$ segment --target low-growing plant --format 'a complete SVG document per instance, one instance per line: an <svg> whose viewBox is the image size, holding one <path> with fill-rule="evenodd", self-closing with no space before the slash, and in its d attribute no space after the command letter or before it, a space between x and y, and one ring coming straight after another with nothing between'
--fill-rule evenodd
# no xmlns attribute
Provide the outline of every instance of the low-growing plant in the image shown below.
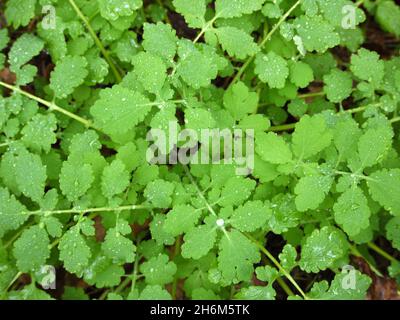
<svg viewBox="0 0 400 320"><path fill-rule="evenodd" d="M399 153L400 60L399 54L400 8L394 1L302 0L120 0L10 0L0 3L0 88L0 271L0 297L8 299L365 299L374 277L353 267L356 256L376 275L388 274L400 284L400 211L400 162ZM247 175L237 175L238 160L203 163L155 163L148 161L150 129L168 130L171 123L181 130L230 129L250 130L254 144L254 168L248 168ZM371 28L385 40L383 50L371 44ZM169 143L165 148L168 156L185 148L184 144ZM193 145L195 152L209 147L200 134Z"/></svg>

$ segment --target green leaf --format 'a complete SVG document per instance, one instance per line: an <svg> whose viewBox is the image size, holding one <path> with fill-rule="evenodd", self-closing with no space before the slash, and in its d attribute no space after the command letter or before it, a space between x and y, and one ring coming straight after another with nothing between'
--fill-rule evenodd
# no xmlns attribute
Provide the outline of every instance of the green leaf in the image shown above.
<svg viewBox="0 0 400 320"><path fill-rule="evenodd" d="M143 121L146 115L150 110L149 100L139 93L120 86L115 86L110 89L105 89L100 92L100 97L92 107L91 112L95 120L96 125L110 135L123 134L134 128L139 122Z"/></svg>
<svg viewBox="0 0 400 320"><path fill-rule="evenodd" d="M250 196L256 185L255 181L247 178L240 177L236 176L238 177L233 177L228 180L224 186L222 190L220 199L219 204L223 206L234 205L238 205L244 202Z"/></svg>
<svg viewBox="0 0 400 320"><path fill-rule="evenodd" d="M36 114L26 125L21 131L22 135L22 140L26 146L34 151L40 152L42 150L46 152L46 153L50 151L51 145L55 143L57 139L55 132L57 128L57 122L56 117L52 114L43 115L41 114Z"/></svg>
<svg viewBox="0 0 400 320"><path fill-rule="evenodd" d="M88 264L91 256L91 251L84 238L80 233L78 224L66 232L61 239L58 247L60 252L59 256L60 260L64 262L64 268L68 271L79 275Z"/></svg>
<svg viewBox="0 0 400 320"><path fill-rule="evenodd" d="M387 211L396 216L400 216L400 199L398 195L400 191L400 169L385 169L378 171L374 172L367 181L371 197L387 210Z"/></svg>
<svg viewBox="0 0 400 320"><path fill-rule="evenodd" d="M143 290L140 295L139 300L172 300L172 298L168 291L162 288L161 286L157 285L147 285Z"/></svg>
<svg viewBox="0 0 400 320"><path fill-rule="evenodd" d="M255 11L261 10L263 4L266 0L254 0L250 1L236 0L216 0L215 5L216 9L216 13L219 17L224 18L228 18L239 17L245 14L249 14Z"/></svg>
<svg viewBox="0 0 400 320"><path fill-rule="evenodd" d="M217 233L216 228L208 225L200 225L190 230L185 234L184 238L184 242L182 245L182 256L187 259L191 258L197 260L206 255L214 246L216 239Z"/></svg>
<svg viewBox="0 0 400 320"><path fill-rule="evenodd" d="M297 256L297 252L295 248L291 245L290 244L286 244L279 255L279 258L282 266L285 270L289 272L291 270L296 266L297 262L296 263Z"/></svg>
<svg viewBox="0 0 400 320"><path fill-rule="evenodd" d="M14 244L13 253L17 261L17 265L18 269L22 272L30 272L35 270L39 270L46 262L50 255L50 251L49 246L50 242L46 231L42 228L36 225L29 228L24 231Z"/></svg>
<svg viewBox="0 0 400 320"><path fill-rule="evenodd" d="M272 88L276 88L280 89L284 88L287 79L289 75L289 70L287 62L284 58L271 51L267 54L257 54L255 61L255 72L258 76L261 81L268 84Z"/></svg>
<svg viewBox="0 0 400 320"><path fill-rule="evenodd" d="M177 12L181 14L185 19L189 26L193 28L200 28L204 26L205 22L204 18L206 11L206 0L190 0L192 1L184 0L173 0L173 4Z"/></svg>
<svg viewBox="0 0 400 320"><path fill-rule="evenodd" d="M276 292L272 286L251 286L246 288L242 288L235 296L236 299L245 300L275 300Z"/></svg>
<svg viewBox="0 0 400 320"><path fill-rule="evenodd" d="M62 223L56 217L50 216L45 218L41 220L43 221L46 227L46 229L49 235L53 237L61 237L63 228L64 227Z"/></svg>
<svg viewBox="0 0 400 320"><path fill-rule="evenodd" d="M353 118L349 117L340 117L337 122L334 129L333 141L335 146L339 153L342 159L345 160L354 155L355 151L357 148L357 143L362 133L357 122Z"/></svg>
<svg viewBox="0 0 400 320"><path fill-rule="evenodd" d="M380 162L384 157L388 153L392 143L393 132L391 127L386 127L383 126L371 129L368 129L360 138L358 145L358 151L361 163L361 168L364 168L372 166Z"/></svg>
<svg viewBox="0 0 400 320"><path fill-rule="evenodd" d="M221 27L217 29L216 28L215 32L222 47L229 55L235 57L239 59L244 59L248 56L252 56L256 54L259 50L258 46L254 41L252 37L244 31L234 27Z"/></svg>
<svg viewBox="0 0 400 320"><path fill-rule="evenodd" d="M351 75L347 72L336 69L333 69L331 72L323 77L324 84L324 92L326 93L328 100L334 103L339 103L346 99L350 96L352 92L353 82Z"/></svg>
<svg viewBox="0 0 400 320"><path fill-rule="evenodd" d="M292 161L292 153L288 145L284 139L280 136L274 133L270 132L271 133L260 133L256 135L256 147L255 149L258 155L265 161L276 164L282 164L287 163Z"/></svg>
<svg viewBox="0 0 400 320"><path fill-rule="evenodd" d="M64 161L60 174L60 188L65 196L71 201L75 201L85 194L86 192L91 186L94 179L92 167L88 164L76 163L68 161Z"/></svg>
<svg viewBox="0 0 400 320"><path fill-rule="evenodd" d="M193 44L189 41L185 40L180 40L178 44L178 53L181 59L180 63L177 66L176 72L187 84L195 89L208 86L212 80L216 78L218 73L218 67L212 56L206 53L201 51Z"/></svg>
<svg viewBox="0 0 400 320"><path fill-rule="evenodd" d="M213 128L215 125L215 120L212 115L210 111L202 109L191 109L191 108L185 110L185 116L186 126L188 129L201 130L207 128Z"/></svg>
<svg viewBox="0 0 400 320"><path fill-rule="evenodd" d="M145 50L150 53L157 55L166 59L169 61L173 59L176 54L177 48L177 39L175 31L170 25L159 22L157 24L153 24L145 23L144 26L143 40L142 44Z"/></svg>
<svg viewBox="0 0 400 320"><path fill-rule="evenodd" d="M29 215L25 215L22 213L28 211L15 197L14 195L10 195L9 191L5 188L0 187L0 236L3 237L4 233L10 230L15 230L25 222L29 217Z"/></svg>
<svg viewBox="0 0 400 320"><path fill-rule="evenodd" d="M65 98L73 92L75 88L82 84L88 73L87 67L88 63L84 57L74 56L66 56L57 64L55 68L52 72L50 76L50 88L54 91L56 98Z"/></svg>
<svg viewBox="0 0 400 320"><path fill-rule="evenodd" d="M391 242L392 240L393 247L399 250L400 250L400 217L395 217L391 219L390 219L386 226L385 225L387 240L388 238Z"/></svg>
<svg viewBox="0 0 400 320"><path fill-rule="evenodd" d="M225 91L223 100L225 108L229 111L232 116L237 120L243 119L246 114L250 114L256 111L258 106L258 96L256 92L251 92L247 86L242 82L237 82Z"/></svg>
<svg viewBox="0 0 400 320"><path fill-rule="evenodd" d="M154 257L140 265L140 272L144 275L146 283L152 285L163 285L172 282L175 274L177 270L175 263L169 260L168 256L164 254L161 254L156 257Z"/></svg>
<svg viewBox="0 0 400 320"><path fill-rule="evenodd" d="M330 145L333 137L331 132L327 129L326 123L323 117L318 115L311 117L306 115L296 124L295 131L292 138L293 144L293 151L295 155L301 159L306 159L320 152Z"/></svg>
<svg viewBox="0 0 400 320"><path fill-rule="evenodd" d="M101 186L103 195L107 197L107 198L111 198L116 195L122 193L128 186L130 182L130 175L126 170L125 166L121 160L116 159L108 166L104 170L102 175Z"/></svg>
<svg viewBox="0 0 400 320"><path fill-rule="evenodd" d="M238 207L234 212L229 221L230 221L231 225L240 231L245 232L252 232L264 226L268 217L270 216L270 212L268 207L264 205L262 201L256 200L258 201L248 201L243 205Z"/></svg>
<svg viewBox="0 0 400 320"><path fill-rule="evenodd" d="M150 53L142 52L133 57L134 72L140 82L141 82L145 89L152 93L156 94L160 92L165 82L167 74L167 69L164 63L161 58Z"/></svg>
<svg viewBox="0 0 400 320"><path fill-rule="evenodd" d="M370 224L369 219L371 214L366 197L361 189L357 187L352 187L352 188L344 192L337 200L333 208L335 220L338 224L342 226L343 230L351 237L355 236L360 233L360 231L367 228Z"/></svg>
<svg viewBox="0 0 400 320"><path fill-rule="evenodd" d="M315 273L333 266L336 261L344 256L346 249L342 236L336 228L332 227L324 227L320 229L316 229L307 237L304 245L302 246L300 264L301 269L307 272L313 272Z"/></svg>
<svg viewBox="0 0 400 320"><path fill-rule="evenodd" d="M164 225L164 230L168 233L175 237L183 233L190 231L198 221L201 214L201 210L196 209L189 205L176 205L172 210L168 212Z"/></svg>
<svg viewBox="0 0 400 320"><path fill-rule="evenodd" d="M98 0L101 16L108 20L113 21L117 20L121 17L131 16L134 12L142 6L142 0L111 0L113 1L105 0Z"/></svg>
<svg viewBox="0 0 400 320"><path fill-rule="evenodd" d="M152 237L159 245L171 245L175 242L175 238L164 230L164 224L166 219L166 215L162 214L156 214L153 218L152 222L150 224L150 229Z"/></svg>
<svg viewBox="0 0 400 320"><path fill-rule="evenodd" d="M30 61L34 57L38 55L43 48L44 44L42 40L37 37L27 33L25 33L17 39L12 46L9 53L9 57L10 67L11 71L16 72L24 65ZM17 0L15 1L21 1Z"/></svg>
<svg viewBox="0 0 400 320"><path fill-rule="evenodd" d="M314 79L314 76L312 68L307 64L303 62L299 61L295 62L291 62L289 65L290 73L290 81L298 87L300 88L304 88L308 86Z"/></svg>
<svg viewBox="0 0 400 320"><path fill-rule="evenodd" d="M28 197L37 202L41 199L44 194L44 189L47 177L46 171L46 167L42 163L41 159L39 156L25 151L16 158L15 167L15 178L19 188L24 195Z"/></svg>
<svg viewBox="0 0 400 320"><path fill-rule="evenodd" d="M400 10L399 6L392 1L382 1L378 3L375 16L376 20L379 24L383 30L392 33L398 37L400 36Z"/></svg>
<svg viewBox="0 0 400 320"><path fill-rule="evenodd" d="M6 2L6 7L4 13L8 23L12 24L16 29L21 26L27 26L31 20L35 15L35 7L38 0L14 0Z"/></svg>
<svg viewBox="0 0 400 320"><path fill-rule="evenodd" d="M306 50L311 52L316 51L322 53L326 51L330 48L337 46L340 42L340 38L334 27L320 16L316 15L317 16L302 16L296 19L294 23L296 29L299 37L300 37L304 46Z"/></svg>
<svg viewBox="0 0 400 320"><path fill-rule="evenodd" d="M161 208L167 208L170 206L172 199L171 197L174 190L174 184L160 179L158 179L149 183L145 188L144 195L150 203L156 207Z"/></svg>
<svg viewBox="0 0 400 320"><path fill-rule="evenodd" d="M368 276L363 274L357 270L353 270L348 273L344 272L337 274L331 284L327 292L322 293L316 296L315 299L328 300L365 300L367 293L372 281ZM315 284L313 288L314 290Z"/></svg>
<svg viewBox="0 0 400 320"><path fill-rule="evenodd" d="M256 246L247 238L238 231L234 230L229 231L221 240L219 247L218 264L218 268L221 272L224 279L227 283L237 283L241 281L250 281L252 275L254 271L253 264L260 262L261 257Z"/></svg>
<svg viewBox="0 0 400 320"><path fill-rule="evenodd" d="M121 235L115 228L112 228L107 231L107 236L106 234L105 240L102 245L102 249L105 255L111 259L112 259L113 263L121 264L126 263L130 263L134 261L135 257L136 247L131 240Z"/></svg>
<svg viewBox="0 0 400 320"><path fill-rule="evenodd" d="M303 212L309 210L313 210L317 209L319 205L323 202L326 196L331 188L333 181L332 177L319 174L307 176L300 179L295 188L295 192L297 196L295 200L296 206L299 211Z"/></svg>
<svg viewBox="0 0 400 320"><path fill-rule="evenodd" d="M362 48L358 50L357 54L353 54L351 58L351 64L350 68L354 75L358 77L359 79L367 81L371 83L375 86L379 85L383 78L384 74L384 64L376 52Z"/></svg>

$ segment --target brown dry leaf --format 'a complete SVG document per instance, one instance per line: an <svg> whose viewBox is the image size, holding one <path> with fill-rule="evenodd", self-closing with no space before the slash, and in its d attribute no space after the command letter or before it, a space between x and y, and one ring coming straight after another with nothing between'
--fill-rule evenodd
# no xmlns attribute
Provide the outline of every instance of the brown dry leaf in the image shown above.
<svg viewBox="0 0 400 320"><path fill-rule="evenodd" d="M358 267L361 272L369 276L372 280L372 284L368 291L367 300L400 300L400 296L398 294L397 285L395 280L386 276L382 277L379 276L373 272L367 262L363 258L359 257L353 257L353 260Z"/></svg>
<svg viewBox="0 0 400 320"><path fill-rule="evenodd" d="M10 68L4 68L4 69L0 71L0 77L1 81L5 82L9 84L14 84L16 80L16 75L12 72L8 69Z"/></svg>

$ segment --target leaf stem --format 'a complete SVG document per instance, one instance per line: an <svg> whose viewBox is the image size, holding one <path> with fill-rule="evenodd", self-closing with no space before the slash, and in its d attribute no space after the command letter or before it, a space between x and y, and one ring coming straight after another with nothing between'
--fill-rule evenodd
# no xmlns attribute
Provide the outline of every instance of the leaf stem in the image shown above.
<svg viewBox="0 0 400 320"><path fill-rule="evenodd" d="M324 96L326 95L325 92L321 91L319 92L310 93L302 94L298 95L297 98L302 99L317 97Z"/></svg>
<svg viewBox="0 0 400 320"><path fill-rule="evenodd" d="M271 126L267 131L277 132L291 130L295 128L296 124L297 123L290 123L292 124L288 124L273 126Z"/></svg>
<svg viewBox="0 0 400 320"><path fill-rule="evenodd" d="M208 202L202 191L201 191L193 177L190 172L188 168L184 165L183 167L187 176L188 176L191 182L195 187L199 195L205 203L207 208L209 211L209 212L215 216L217 216L217 215L212 207Z"/></svg>
<svg viewBox="0 0 400 320"><path fill-rule="evenodd" d="M374 243L372 242L368 242L367 245L368 247L377 253L391 262L396 263L400 263L400 262L385 251L379 247Z"/></svg>
<svg viewBox="0 0 400 320"><path fill-rule="evenodd" d="M18 272L11 281L7 287L4 292L7 292L11 287L18 279L23 273L24 272Z"/></svg>
<svg viewBox="0 0 400 320"><path fill-rule="evenodd" d="M267 131L277 132L281 131L285 131L294 129L297 123L292 123L288 124L274 126L271 126ZM363 106L355 108L344 110L343 113L347 113L352 114L364 111L369 107L372 105L365 105L367 106ZM400 117L396 117L392 119L391 118L390 122L393 123L400 121Z"/></svg>
<svg viewBox="0 0 400 320"><path fill-rule="evenodd" d="M174 258L179 255L181 246L181 240L182 240L180 236L179 236L176 241L173 255ZM175 276L172 285L172 292L171 292L173 300L176 300L176 295L178 278L179 277Z"/></svg>
<svg viewBox="0 0 400 320"><path fill-rule="evenodd" d="M381 277L383 276L381 272L371 263L370 262L367 258L365 258L357 248L356 246L352 245L351 244L350 249L351 251L354 256L360 257L364 259L367 263L371 269L374 273Z"/></svg>
<svg viewBox="0 0 400 320"><path fill-rule="evenodd" d="M265 254L278 269L281 273L282 272L285 276L292 284L298 291L305 300L310 300L301 288L290 274L290 273L286 271L270 252L258 241L250 235L249 234L245 234L261 251Z"/></svg>
<svg viewBox="0 0 400 320"><path fill-rule="evenodd" d="M288 296L294 296L294 293L286 283L281 277L277 277L276 280L278 283Z"/></svg>
<svg viewBox="0 0 400 320"><path fill-rule="evenodd" d="M398 117L393 118L389 121L392 123L399 122L400 120L400 116Z"/></svg>
<svg viewBox="0 0 400 320"><path fill-rule="evenodd" d="M0 81L0 86L2 86L15 92L17 92L31 99L36 101L41 104L49 108L50 111L56 111L61 113L81 123L87 127L90 127L100 131L100 130L94 127L91 123L91 121L85 119L77 115L58 106L52 102L47 101L30 93L23 90L18 87L8 84L4 82Z"/></svg>
<svg viewBox="0 0 400 320"><path fill-rule="evenodd" d="M3 147L11 145L13 142L7 142L9 143L4 143L0 144L0 148Z"/></svg>
<svg viewBox="0 0 400 320"><path fill-rule="evenodd" d="M303 0L298 0L280 19L274 26L271 30L264 38L259 45L259 48L262 49L265 44L270 40L273 35L283 23L297 7L301 2ZM241 77L244 72L251 63L255 57L255 53L253 55L249 57L245 63L242 66L234 78L230 85L230 86L237 82Z"/></svg>
<svg viewBox="0 0 400 320"><path fill-rule="evenodd" d="M89 209L70 209L62 210L44 211L42 210L26 212L25 214L36 215L47 215L60 214L71 213L100 212L107 212L118 211L133 210L146 209L150 209L150 207L142 205L126 205L128 206L112 207L88 208Z"/></svg>
<svg viewBox="0 0 400 320"><path fill-rule="evenodd" d="M197 43L204 34L213 24L219 17L219 14L216 14L213 18L213 19L207 22L201 30L200 32L197 36L193 41L194 44Z"/></svg>
<svg viewBox="0 0 400 320"><path fill-rule="evenodd" d="M71 5L77 14L80 19L81 19L91 35L97 46L99 48L110 67L118 83L122 81L122 78L120 74L110 56L108 52L104 47L102 43L93 29L89 21L82 12L76 4L74 0L69 0L70 5Z"/></svg>

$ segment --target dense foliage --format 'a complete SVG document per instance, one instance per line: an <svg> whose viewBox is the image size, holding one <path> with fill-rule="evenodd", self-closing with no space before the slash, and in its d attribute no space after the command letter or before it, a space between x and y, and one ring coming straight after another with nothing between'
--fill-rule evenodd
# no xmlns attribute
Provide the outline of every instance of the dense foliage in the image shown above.
<svg viewBox="0 0 400 320"><path fill-rule="evenodd" d="M400 172L399 143L400 71L399 42L384 55L369 46L366 25L373 24L378 32L393 40L400 36L400 7L395 1L299 0L159 0L7 0L1 3L0 58L0 240L0 296L4 299L346 299L364 299L373 279L359 270L341 271L354 263L352 257L361 257L378 275L385 274L400 281L400 262L395 258L400 248ZM151 164L146 160L147 134L151 128L166 129L171 122L181 129L234 128L255 130L255 168L248 176L235 175L236 164ZM49 270L43 266L55 266L56 289L42 289ZM387 264L375 264L383 256ZM180 146L169 146L169 152Z"/></svg>

